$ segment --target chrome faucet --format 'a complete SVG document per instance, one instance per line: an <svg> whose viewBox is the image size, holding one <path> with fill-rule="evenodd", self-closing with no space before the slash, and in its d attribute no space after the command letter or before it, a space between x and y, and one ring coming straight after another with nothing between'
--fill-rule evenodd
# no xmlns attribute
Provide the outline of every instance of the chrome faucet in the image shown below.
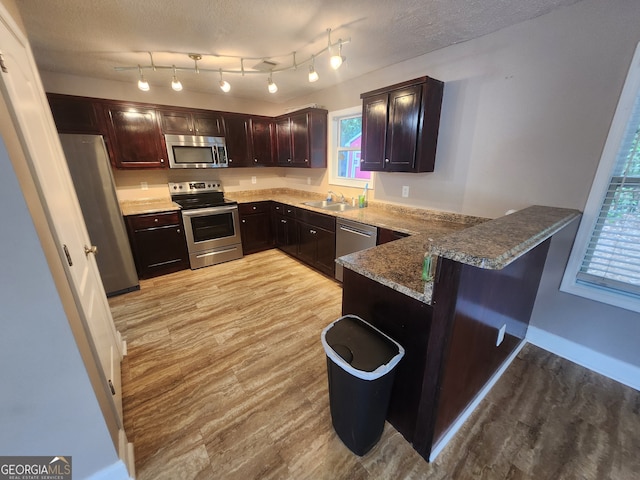
<svg viewBox="0 0 640 480"><path fill-rule="evenodd" d="M343 194L341 193L336 193L330 190L328 192L329 199L332 196L336 196L338 199L338 194L339 196L339 202L341 203L345 203L345 198Z"/></svg>

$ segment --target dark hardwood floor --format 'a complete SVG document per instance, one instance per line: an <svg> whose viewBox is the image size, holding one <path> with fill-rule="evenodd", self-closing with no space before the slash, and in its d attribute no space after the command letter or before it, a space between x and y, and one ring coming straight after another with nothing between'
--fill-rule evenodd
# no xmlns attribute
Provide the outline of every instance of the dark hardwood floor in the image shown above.
<svg viewBox="0 0 640 480"><path fill-rule="evenodd" d="M463 427L433 463L426 463L388 423L379 444L363 457L354 456L339 440L332 428L329 409L325 358L319 332L341 314L341 286L276 250L269 250L232 262L192 271L188 270L141 282L141 290L109 299L116 324L128 343L128 354L123 363L123 402L127 435L134 444L138 479L349 479L640 479L640 393L528 344Z"/></svg>

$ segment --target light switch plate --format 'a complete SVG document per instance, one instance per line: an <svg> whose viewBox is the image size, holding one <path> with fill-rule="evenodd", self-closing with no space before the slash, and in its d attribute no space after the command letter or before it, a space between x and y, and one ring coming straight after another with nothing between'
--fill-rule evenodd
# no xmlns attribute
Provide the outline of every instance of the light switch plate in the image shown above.
<svg viewBox="0 0 640 480"><path fill-rule="evenodd" d="M402 197L404 198L408 198L409 196L409 186L403 186L402 189Z"/></svg>
<svg viewBox="0 0 640 480"><path fill-rule="evenodd" d="M257 183L257 179L256 176L252 176L251 178L251 182L252 184L256 184Z"/></svg>
<svg viewBox="0 0 640 480"><path fill-rule="evenodd" d="M141 189L142 190L148 190L148 183L143 181L143 182L140 183Z"/></svg>

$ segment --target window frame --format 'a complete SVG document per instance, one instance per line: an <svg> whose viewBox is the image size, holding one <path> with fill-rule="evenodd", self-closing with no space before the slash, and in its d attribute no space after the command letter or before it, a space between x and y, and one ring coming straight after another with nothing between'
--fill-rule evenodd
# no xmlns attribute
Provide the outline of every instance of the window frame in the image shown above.
<svg viewBox="0 0 640 480"><path fill-rule="evenodd" d="M640 297L634 294L586 283L578 282L578 276L587 248L592 236L609 188L616 164L619 151L631 117L636 99L640 94L640 42L637 47L626 78L612 122L581 221L560 286L561 291L640 313Z"/></svg>
<svg viewBox="0 0 640 480"><path fill-rule="evenodd" d="M362 115L362 105L329 112L328 117L329 126L328 131L328 145L330 150L329 155L328 174L328 184L333 185L357 188L364 188L368 183L368 189L373 191L374 175L372 171L370 180L362 179L348 179L338 176L338 153L339 149L344 149L339 146L338 124L341 119L358 115Z"/></svg>

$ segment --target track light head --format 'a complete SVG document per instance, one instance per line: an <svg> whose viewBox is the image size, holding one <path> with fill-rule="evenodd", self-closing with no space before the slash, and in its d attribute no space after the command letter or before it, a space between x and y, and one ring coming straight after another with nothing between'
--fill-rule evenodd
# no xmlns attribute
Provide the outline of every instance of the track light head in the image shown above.
<svg viewBox="0 0 640 480"><path fill-rule="evenodd" d="M222 78L222 69L219 70L220 74L220 79L219 84L220 88L224 93L228 93L230 91L231 87L229 83Z"/></svg>
<svg viewBox="0 0 640 480"><path fill-rule="evenodd" d="M330 58L330 64L333 69L336 70L339 68L346 59L346 58L342 56L342 44L340 41L337 54L332 54Z"/></svg>
<svg viewBox="0 0 640 480"><path fill-rule="evenodd" d="M219 84L220 88L223 92L227 93L231 90L231 86L230 85L227 81L221 80Z"/></svg>
<svg viewBox="0 0 640 480"><path fill-rule="evenodd" d="M140 65L138 65L139 73L138 88L142 91L149 91L150 89L149 83L146 81L142 73L142 70Z"/></svg>
<svg viewBox="0 0 640 480"><path fill-rule="evenodd" d="M273 74L270 74L268 80L268 91L273 94L277 92L279 90L278 89L277 85L273 82L272 75Z"/></svg>
<svg viewBox="0 0 640 480"><path fill-rule="evenodd" d="M149 84L144 78L142 75L138 81L138 87L140 90L145 92L150 90L150 88Z"/></svg>
<svg viewBox="0 0 640 480"><path fill-rule="evenodd" d="M309 82L315 82L319 79L319 75L315 69L315 56L312 56L312 62L309 68L308 78Z"/></svg>
<svg viewBox="0 0 640 480"><path fill-rule="evenodd" d="M177 78L175 64L173 67L173 77L171 85L172 89L177 92L182 91L183 87L181 83Z"/></svg>

